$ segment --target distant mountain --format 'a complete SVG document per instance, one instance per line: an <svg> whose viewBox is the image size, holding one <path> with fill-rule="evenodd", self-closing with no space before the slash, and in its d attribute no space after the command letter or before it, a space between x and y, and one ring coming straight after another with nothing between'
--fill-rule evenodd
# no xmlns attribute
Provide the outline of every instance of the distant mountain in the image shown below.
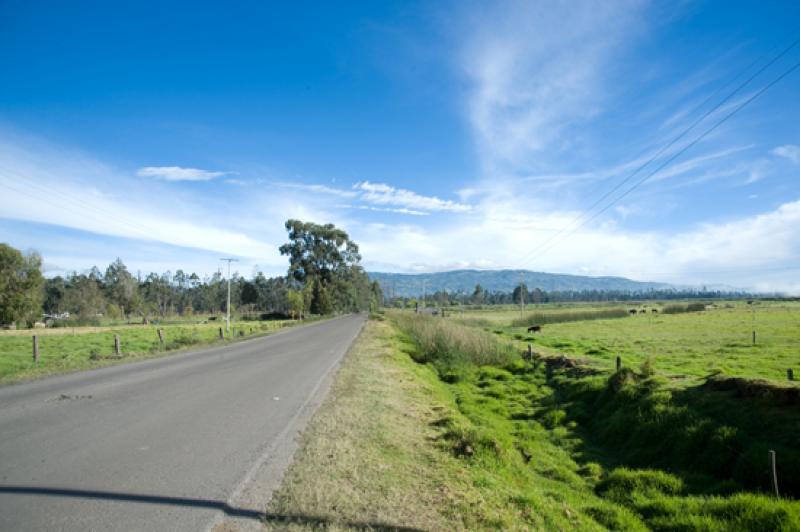
<svg viewBox="0 0 800 532"><path fill-rule="evenodd" d="M440 290L471 294L478 283L488 292L509 292L519 285L521 273L522 278L529 290L538 288L544 291L569 290L595 290L646 291L652 289L669 289L673 286L665 283L635 281L620 277L593 277L576 275L544 273L525 270L455 270L446 272L415 274L408 274L373 272L368 273L370 279L379 282L387 296L413 297L421 294L424 286L428 295Z"/></svg>

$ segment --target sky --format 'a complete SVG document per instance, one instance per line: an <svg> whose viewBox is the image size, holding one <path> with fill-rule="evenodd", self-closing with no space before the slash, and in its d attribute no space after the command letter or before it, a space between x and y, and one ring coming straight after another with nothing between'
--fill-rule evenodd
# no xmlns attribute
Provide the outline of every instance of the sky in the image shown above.
<svg viewBox="0 0 800 532"><path fill-rule="evenodd" d="M48 2L0 0L0 242L41 253L48 276L106 266L119 256L133 272L182 270L208 276L222 267L221 257L238 258L233 268L244 276L284 274L289 263L277 249L287 238L284 222L291 218L341 226L359 245L367 271L426 272L466 268L520 268L541 271L800 293L800 2L509 1L373 2Z"/></svg>

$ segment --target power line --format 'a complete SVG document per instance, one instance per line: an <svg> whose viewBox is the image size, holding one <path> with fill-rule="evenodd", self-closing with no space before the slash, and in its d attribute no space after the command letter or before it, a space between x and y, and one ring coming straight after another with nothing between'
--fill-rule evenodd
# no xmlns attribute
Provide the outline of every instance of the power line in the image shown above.
<svg viewBox="0 0 800 532"><path fill-rule="evenodd" d="M53 201L48 201L48 203L70 210L67 204L72 203L77 209L86 208L88 212L81 210L77 212L82 216L88 215L107 224L110 220L95 217L89 213L101 213L120 224L128 227L141 234L150 238L159 232L157 229L121 218L118 213L87 203L86 201L61 190L57 193L62 200L58 204ZM7 168L0 168L0 177L5 177L10 176L18 181L23 182L26 186L40 190L48 194L52 194L53 190L48 188L33 181L25 176ZM7 187L29 197L34 199L47 201L47 197L38 197L25 191L7 184ZM65 198L71 201L62 201Z"/></svg>
<svg viewBox="0 0 800 532"><path fill-rule="evenodd" d="M596 218L629 194L635 189L659 172L676 159L711 133L746 106L756 99L770 88L800 67L800 61L792 66L745 101L703 133L681 149L654 170L638 181L620 195L565 235L567 237ZM543 253L554 247L551 245L542 249Z"/></svg>
<svg viewBox="0 0 800 532"><path fill-rule="evenodd" d="M546 241L535 248L522 259L521 264L525 262L535 254L545 249L549 249L548 245L569 229L576 223L581 221L592 210L612 194L618 190L695 128L700 123L726 103L749 83L800 43L800 38L797 38L767 63L750 76L713 107L696 120L659 150L643 164L636 168L633 172L591 204L586 213L579 215ZM726 86L750 69L753 64L753 62L725 85ZM701 108L713 95L696 108ZM685 149L678 152L682 153Z"/></svg>

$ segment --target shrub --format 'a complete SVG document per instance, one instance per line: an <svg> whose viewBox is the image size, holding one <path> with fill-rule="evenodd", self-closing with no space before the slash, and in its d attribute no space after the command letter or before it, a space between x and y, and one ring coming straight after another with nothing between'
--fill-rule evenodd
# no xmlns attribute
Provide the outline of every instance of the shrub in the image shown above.
<svg viewBox="0 0 800 532"><path fill-rule="evenodd" d="M540 325L580 321L623 318L629 315L627 310L619 308L613 309L591 310L563 312L534 312L520 318L513 320L512 325L516 327L527 327L533 325Z"/></svg>
<svg viewBox="0 0 800 532"><path fill-rule="evenodd" d="M412 339L418 349L412 356L419 362L432 362L442 375L459 373L458 368L468 364L481 365L507 366L519 356L511 344L489 333L460 325L447 320L426 315L404 313L394 316L395 321L400 329Z"/></svg>

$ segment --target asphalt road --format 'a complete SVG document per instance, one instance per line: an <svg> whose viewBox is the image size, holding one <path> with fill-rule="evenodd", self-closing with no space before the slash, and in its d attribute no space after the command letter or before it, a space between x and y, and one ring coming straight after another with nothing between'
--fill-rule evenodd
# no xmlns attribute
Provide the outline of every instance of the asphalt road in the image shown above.
<svg viewBox="0 0 800 532"><path fill-rule="evenodd" d="M23 384L0 387L0 530L208 530L226 518L255 520L263 513L266 496L277 486L296 446L296 437L326 393L335 368L363 326L365 316L348 316L284 331L270 336L158 359L61 376Z"/></svg>

